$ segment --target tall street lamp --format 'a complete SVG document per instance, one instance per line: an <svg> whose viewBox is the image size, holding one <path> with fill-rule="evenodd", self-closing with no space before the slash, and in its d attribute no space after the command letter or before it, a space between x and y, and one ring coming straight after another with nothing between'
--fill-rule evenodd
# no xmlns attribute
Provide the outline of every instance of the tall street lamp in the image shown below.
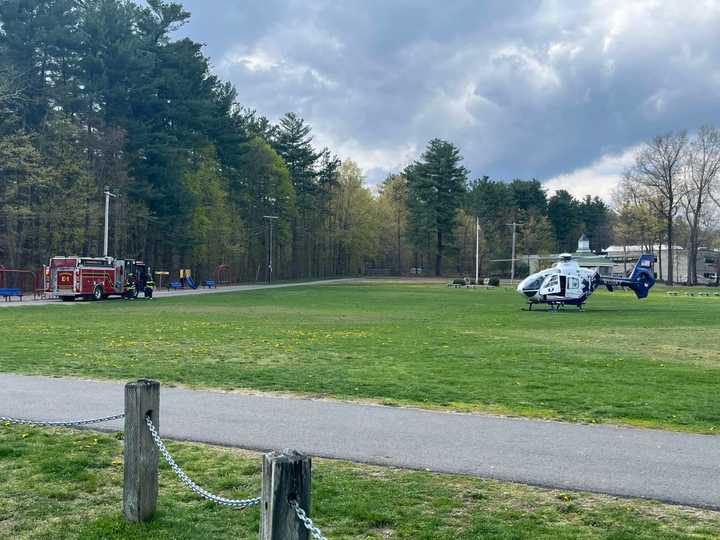
<svg viewBox="0 0 720 540"><path fill-rule="evenodd" d="M513 222L506 225L512 227L512 243L511 266L511 275L510 279L513 283L515 276L515 270L516 248L516 231L518 226L522 225L522 223Z"/></svg>
<svg viewBox="0 0 720 540"><path fill-rule="evenodd" d="M479 251L480 229L479 216L476 216L476 235L475 258L475 285L478 285L479 277Z"/></svg>
<svg viewBox="0 0 720 540"><path fill-rule="evenodd" d="M273 263L273 221L280 218L277 216L273 216L267 215L262 217L267 220L268 220L269 228L268 246L267 259L267 283L270 284L272 280Z"/></svg>
<svg viewBox="0 0 720 540"><path fill-rule="evenodd" d="M105 212L104 235L104 246L103 253L104 257L108 257L108 245L109 223L109 205L110 197L116 198L117 195L110 192L110 186L105 186L104 190L105 200Z"/></svg>

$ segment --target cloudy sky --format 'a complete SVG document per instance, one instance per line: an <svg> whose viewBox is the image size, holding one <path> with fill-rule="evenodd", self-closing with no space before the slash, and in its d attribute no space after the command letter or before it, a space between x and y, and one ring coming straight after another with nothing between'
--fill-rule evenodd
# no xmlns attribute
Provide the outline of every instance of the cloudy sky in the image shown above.
<svg viewBox="0 0 720 540"><path fill-rule="evenodd" d="M431 137L445 138L460 146L473 178L485 175L495 179L539 178L551 189L564 188L580 196L586 193L608 196L621 170L632 162L635 148L645 140L669 130L695 129L704 123L720 124L720 0L653 1L463 0L266 0L259 2L228 0L183 0L193 18L180 32L204 43L216 73L236 86L240 102L275 120L292 110L312 124L318 144L330 146L340 157L356 160L373 184L416 158Z"/></svg>

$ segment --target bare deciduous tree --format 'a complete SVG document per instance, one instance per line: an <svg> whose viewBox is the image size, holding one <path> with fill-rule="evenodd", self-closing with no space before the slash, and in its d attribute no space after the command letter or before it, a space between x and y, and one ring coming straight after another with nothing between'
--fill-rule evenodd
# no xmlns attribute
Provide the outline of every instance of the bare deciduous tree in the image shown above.
<svg viewBox="0 0 720 540"><path fill-rule="evenodd" d="M688 146L685 173L687 188L687 194L683 201L684 213L689 229L688 262L688 284L697 284L697 256L700 244L703 225L710 209L708 203L714 195L713 191L720 175L720 129L703 125Z"/></svg>
<svg viewBox="0 0 720 540"><path fill-rule="evenodd" d="M662 219L665 225L665 233L668 249L667 258L667 281L673 284L674 280L673 242L674 238L674 221L682 205L683 200L687 193L687 187L682 172L688 142L686 132L664 134L645 144L636 158L635 165L628 171L626 175L630 182L634 183L643 194L645 199Z"/></svg>
<svg viewBox="0 0 720 540"><path fill-rule="evenodd" d="M613 195L613 207L615 214L614 227L613 231L615 240L623 246L624 256L624 271L628 271L627 250L627 245L638 244L644 252L654 252L656 248L656 242L662 235L665 226L659 222L658 217L642 192L641 187L633 181L631 175L627 173ZM660 277L662 280L662 264L659 268ZM662 258L662 251L657 254Z"/></svg>

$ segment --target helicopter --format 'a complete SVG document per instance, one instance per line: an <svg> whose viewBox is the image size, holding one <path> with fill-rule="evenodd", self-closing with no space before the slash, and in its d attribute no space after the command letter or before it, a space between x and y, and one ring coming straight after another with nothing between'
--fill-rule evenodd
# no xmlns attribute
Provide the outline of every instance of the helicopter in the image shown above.
<svg viewBox="0 0 720 540"><path fill-rule="evenodd" d="M603 285L611 292L617 287L628 288L635 292L638 299L645 299L655 282L653 267L658 258L653 254L642 254L629 276L625 278L603 276L595 269L581 267L570 253L559 254L559 261L551 268L532 274L519 283L517 291L528 300L528 310L532 310L534 304L547 304L551 311L557 311L567 305L575 305L581 312L584 304L596 289Z"/></svg>

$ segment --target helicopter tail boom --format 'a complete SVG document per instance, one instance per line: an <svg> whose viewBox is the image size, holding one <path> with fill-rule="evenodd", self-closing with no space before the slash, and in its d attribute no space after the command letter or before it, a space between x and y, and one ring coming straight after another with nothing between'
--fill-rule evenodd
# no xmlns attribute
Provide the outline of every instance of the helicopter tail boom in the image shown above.
<svg viewBox="0 0 720 540"><path fill-rule="evenodd" d="M638 299L643 299L647 297L650 289L654 285L656 280L652 265L657 261L657 257L653 254L642 254L631 274L628 278L605 278L603 281L607 288L612 291L612 286L620 286L630 288L636 295Z"/></svg>

